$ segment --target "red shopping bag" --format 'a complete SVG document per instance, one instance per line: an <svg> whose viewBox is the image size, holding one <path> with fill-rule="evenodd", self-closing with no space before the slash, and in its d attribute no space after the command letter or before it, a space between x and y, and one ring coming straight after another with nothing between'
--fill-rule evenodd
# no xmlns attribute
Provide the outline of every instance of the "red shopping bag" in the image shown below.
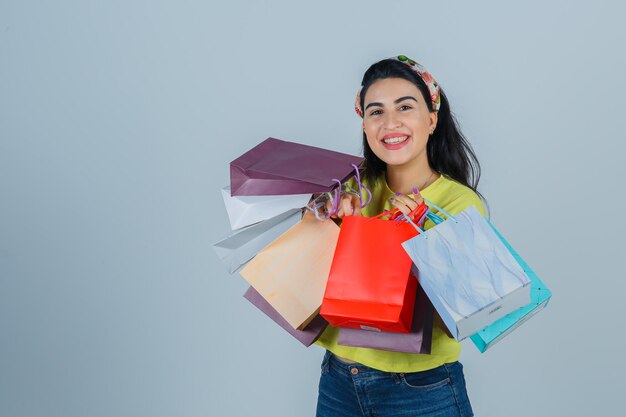
<svg viewBox="0 0 626 417"><path fill-rule="evenodd" d="M326 287L320 313L332 326L394 332L409 333L411 328L417 285L417 279L410 274L412 261L400 244L419 234L412 225L404 221L383 220L379 217L397 215L397 209L370 218L358 216L345 216L343 220ZM412 218L421 219L428 208L424 205L410 214Z"/></svg>
<svg viewBox="0 0 626 417"><path fill-rule="evenodd" d="M337 341L339 345L370 348L382 350L421 354L431 354L433 319L435 310L434 307L418 283L411 329L411 333L386 332L382 331L380 332L349 328L340 328ZM413 276L418 277L418 271L413 264L411 272Z"/></svg>

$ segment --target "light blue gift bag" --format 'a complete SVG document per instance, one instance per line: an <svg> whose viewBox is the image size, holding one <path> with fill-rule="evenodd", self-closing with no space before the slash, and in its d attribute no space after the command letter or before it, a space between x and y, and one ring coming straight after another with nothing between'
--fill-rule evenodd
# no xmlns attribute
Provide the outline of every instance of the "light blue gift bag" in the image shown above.
<svg viewBox="0 0 626 417"><path fill-rule="evenodd" d="M448 218L425 232L412 222L414 227L420 231L418 235L401 244L420 272L420 284L426 293L453 337L459 341L471 336L487 326L528 304L530 300L530 281L523 269L476 207L472 205L453 216L426 199L427 204Z"/></svg>
<svg viewBox="0 0 626 417"><path fill-rule="evenodd" d="M512 247L490 222L489 224L513 256L523 269L525 273L531 281L530 295L531 299L529 304L509 314L483 329L470 337L475 346L483 353L488 349L544 308L546 307L552 295L551 291L546 287L536 274L530 267ZM445 220L431 212L426 216L437 225Z"/></svg>

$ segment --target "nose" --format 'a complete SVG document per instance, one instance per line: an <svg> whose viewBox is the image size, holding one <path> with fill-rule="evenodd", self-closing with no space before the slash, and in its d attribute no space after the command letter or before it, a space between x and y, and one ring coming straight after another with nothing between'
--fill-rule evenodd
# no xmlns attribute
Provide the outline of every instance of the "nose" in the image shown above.
<svg viewBox="0 0 626 417"><path fill-rule="evenodd" d="M384 122L384 127L388 130L392 130L397 128L401 126L401 122L400 120L394 112L386 112L384 116L385 117Z"/></svg>

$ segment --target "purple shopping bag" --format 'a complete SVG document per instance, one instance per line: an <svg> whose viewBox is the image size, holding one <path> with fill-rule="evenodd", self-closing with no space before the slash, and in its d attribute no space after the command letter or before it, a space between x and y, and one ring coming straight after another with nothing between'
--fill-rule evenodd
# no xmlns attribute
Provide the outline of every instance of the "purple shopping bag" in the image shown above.
<svg viewBox="0 0 626 417"><path fill-rule="evenodd" d="M358 166L362 162L363 158L307 145L285 141L270 137L231 162L230 171L231 196L254 195L278 195L319 193L331 191L337 184L336 180L343 182L349 178L354 172L353 164Z"/></svg>
<svg viewBox="0 0 626 417"><path fill-rule="evenodd" d="M341 345L370 348L408 353L427 354L431 354L432 331L433 323L434 307L419 284L417 290L412 324L410 333L384 332L380 332L350 328L339 328L338 344ZM413 267L412 274L418 274L417 270Z"/></svg>
<svg viewBox="0 0 626 417"><path fill-rule="evenodd" d="M249 287L247 291L244 293L244 297L290 334L304 345L308 347L317 340L328 325L327 321L318 315L302 330L295 330L253 287Z"/></svg>

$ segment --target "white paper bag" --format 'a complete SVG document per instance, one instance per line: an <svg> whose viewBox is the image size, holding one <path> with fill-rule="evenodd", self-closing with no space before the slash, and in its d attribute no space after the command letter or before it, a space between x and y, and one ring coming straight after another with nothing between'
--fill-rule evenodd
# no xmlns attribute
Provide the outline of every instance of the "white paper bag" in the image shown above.
<svg viewBox="0 0 626 417"><path fill-rule="evenodd" d="M530 303L530 281L521 267L489 224L473 205L456 215L452 216L433 204L427 201L449 217L446 221L403 243L403 246L419 270L421 285L455 339L460 341L508 314Z"/></svg>
<svg viewBox="0 0 626 417"><path fill-rule="evenodd" d="M306 206L312 194L283 195L273 196L230 196L230 187L226 187L221 190L223 198L227 211L231 227L231 229L236 230L255 223L272 218L293 209L300 209Z"/></svg>
<svg viewBox="0 0 626 417"><path fill-rule="evenodd" d="M301 210L297 209L292 209L287 212L267 220L257 223L234 232L224 239L214 244L213 248L220 259L227 267L231 274L236 272L264 248L298 222L302 216Z"/></svg>

